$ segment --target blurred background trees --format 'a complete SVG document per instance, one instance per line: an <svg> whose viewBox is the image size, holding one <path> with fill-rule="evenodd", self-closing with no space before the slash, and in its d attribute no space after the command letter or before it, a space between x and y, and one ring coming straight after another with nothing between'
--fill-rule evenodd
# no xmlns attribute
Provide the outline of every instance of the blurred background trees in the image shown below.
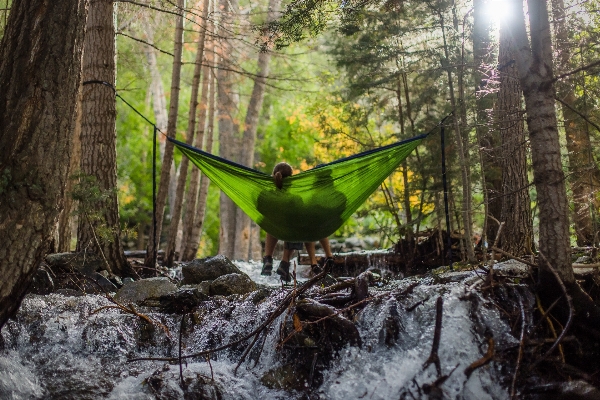
<svg viewBox="0 0 600 400"><path fill-rule="evenodd" d="M276 162L287 161L299 170L432 130L444 116L452 114L446 125L452 235L461 240L461 258L474 262L476 249L495 240L499 221L505 224L500 246L518 256L536 250L538 206L531 165L528 133L510 26L522 1L504 2L495 0L406 2L402 1L339 2L217 1L178 2L158 1L112 3L116 61L115 86L118 93L163 131L211 152L269 173ZM598 22L595 0L582 3L555 0L548 2L556 81L556 103L561 157L568 185L571 244L584 246L598 241L598 168L594 153L598 139ZM259 259L261 238L264 234L175 152L171 155L163 135L159 133L161 180L159 185L160 249L167 249L168 259L188 259L220 253L236 259ZM372 237L382 247L398 246L410 253L424 230L444 228L439 135L430 136L338 232L339 237ZM152 127L120 100L116 98L116 188L122 244L124 249L149 249L152 226ZM60 249L76 249L76 231L72 207L61 215ZM2 33L13 2L7 0L0 13L0 29ZM180 62L180 78L172 73ZM177 21L181 21L180 33L176 34Z"/></svg>

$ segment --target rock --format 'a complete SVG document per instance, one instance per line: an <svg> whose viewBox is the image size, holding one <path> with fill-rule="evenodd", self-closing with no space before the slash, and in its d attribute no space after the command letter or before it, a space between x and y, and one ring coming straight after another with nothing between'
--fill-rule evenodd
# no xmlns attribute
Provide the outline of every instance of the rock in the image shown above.
<svg viewBox="0 0 600 400"><path fill-rule="evenodd" d="M158 300L161 311L166 313L185 314L192 312L201 302L208 300L208 295L201 292L195 288L185 289L172 293L161 296Z"/></svg>
<svg viewBox="0 0 600 400"><path fill-rule="evenodd" d="M349 248L354 248L358 250L362 250L366 247L365 243L362 239L354 237L349 237L351 238L346 238L344 242L344 245Z"/></svg>
<svg viewBox="0 0 600 400"><path fill-rule="evenodd" d="M45 261L53 268L59 268L66 271L77 271L85 275L90 275L106 267L104 260L93 252L87 251L88 252L68 253L60 253L50 254L45 257Z"/></svg>
<svg viewBox="0 0 600 400"><path fill-rule="evenodd" d="M90 278L95 281L98 286L100 286L101 289L106 292L111 293L117 292L118 289L116 285L114 284L102 274L97 272L96 272L92 274L91 273ZM99 289L96 287L94 287L94 289Z"/></svg>
<svg viewBox="0 0 600 400"><path fill-rule="evenodd" d="M40 267L35 274L31 285L29 291L31 293L41 295L46 295L53 292L55 288L55 286L52 278L48 272L44 267Z"/></svg>
<svg viewBox="0 0 600 400"><path fill-rule="evenodd" d="M255 291L257 288L255 283L245 274L232 273L218 277L210 284L210 295L217 295L228 296L234 294L246 294Z"/></svg>
<svg viewBox="0 0 600 400"><path fill-rule="evenodd" d="M197 259L187 264L182 266L183 284L197 284L206 281L214 280L224 275L231 274L243 274L227 257L220 255L216 255L218 256L201 259Z"/></svg>
<svg viewBox="0 0 600 400"><path fill-rule="evenodd" d="M114 299L121 304L136 303L149 299L157 299L163 296L177 291L177 286L167 278L161 277L152 278L144 279L124 284L122 288L115 295Z"/></svg>
<svg viewBox="0 0 600 400"><path fill-rule="evenodd" d="M287 364L285 365L271 370L265 373L260 380L262 384L269 388L276 389L282 389L290 391L293 390L305 390L309 385L308 378L309 380L309 371L298 368L292 364Z"/></svg>
<svg viewBox="0 0 600 400"><path fill-rule="evenodd" d="M321 333L337 348L340 349L347 343L351 345L361 347L362 341L359 333L354 323L338 313L336 308L323 304L311 299L307 298L297 301L296 306L297 311L302 320L314 320L328 317L323 322L324 328Z"/></svg>
<svg viewBox="0 0 600 400"><path fill-rule="evenodd" d="M54 293L67 297L78 297L83 296L86 294L82 292L74 289L66 288L61 288L63 289L59 289Z"/></svg>
<svg viewBox="0 0 600 400"><path fill-rule="evenodd" d="M576 263L590 263L591 261L591 257L587 256L583 255L585 256L578 257L575 262Z"/></svg>
<svg viewBox="0 0 600 400"><path fill-rule="evenodd" d="M147 378L145 382L151 390L153 394L152 398L163 399L181 399L185 400L200 399L222 399L227 391L219 385L218 381L214 381L207 377L200 374L193 374L184 369L183 377L184 383L182 388L180 382L180 375L175 367L172 371L169 366L165 365L164 367L156 371Z"/></svg>
<svg viewBox="0 0 600 400"><path fill-rule="evenodd" d="M122 287L123 286L123 282L119 276L114 275L108 279L118 288ZM134 280L132 278L128 278L132 281Z"/></svg>
<svg viewBox="0 0 600 400"><path fill-rule="evenodd" d="M199 292L208 296L210 296L210 286L212 282L213 281L205 281L198 284L186 285L182 285L180 289L181 290L194 289L199 291Z"/></svg>
<svg viewBox="0 0 600 400"><path fill-rule="evenodd" d="M258 289L250 294L246 300L250 301L251 302L256 305L263 301L265 299L269 297L273 291L273 289L272 288L264 287L259 287Z"/></svg>

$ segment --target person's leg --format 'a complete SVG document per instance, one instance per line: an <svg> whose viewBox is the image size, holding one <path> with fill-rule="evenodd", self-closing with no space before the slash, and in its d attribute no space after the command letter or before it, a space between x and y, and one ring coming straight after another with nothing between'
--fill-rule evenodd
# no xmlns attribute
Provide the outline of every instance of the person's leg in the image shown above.
<svg viewBox="0 0 600 400"><path fill-rule="evenodd" d="M284 246L284 249L282 259L279 264L278 268L276 272L280 276L281 280L287 282L291 282L290 265L289 261L293 250L289 249Z"/></svg>
<svg viewBox="0 0 600 400"><path fill-rule="evenodd" d="M265 256L269 256L272 257L277 243L278 241L279 240L272 235L268 233L266 234L265 245Z"/></svg>
<svg viewBox="0 0 600 400"><path fill-rule="evenodd" d="M333 258L333 256L330 245L329 239L327 237L325 238L319 240L319 241L325 253L326 258Z"/></svg>
<svg viewBox="0 0 600 400"><path fill-rule="evenodd" d="M262 269L261 274L262 275L270 276L272 271L273 265L273 255L278 239L268 233L267 232L265 242L265 254L263 258L263 265Z"/></svg>
<svg viewBox="0 0 600 400"><path fill-rule="evenodd" d="M291 253L292 255L293 250L285 248L284 249L282 257L282 261L290 262L289 261L291 257Z"/></svg>
<svg viewBox="0 0 600 400"><path fill-rule="evenodd" d="M310 264L313 265L317 264L315 245L315 243L313 242L305 242L304 244L307 251L308 257L309 255Z"/></svg>

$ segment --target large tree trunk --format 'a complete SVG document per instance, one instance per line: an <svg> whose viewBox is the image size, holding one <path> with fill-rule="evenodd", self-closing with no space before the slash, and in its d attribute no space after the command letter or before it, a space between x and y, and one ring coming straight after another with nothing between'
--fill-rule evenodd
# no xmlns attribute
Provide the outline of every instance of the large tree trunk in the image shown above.
<svg viewBox="0 0 600 400"><path fill-rule="evenodd" d="M235 161L236 152L236 139L238 123L236 123L237 105L233 85L231 67L232 45L226 35L220 35L217 53L218 59L217 79L218 83L217 90L219 139L219 150L221 157ZM221 192L220 199L220 226L219 253L231 259L234 255L236 207L230 198ZM221 13L221 27L230 26L237 2L231 2L227 0L220 0L219 5Z"/></svg>
<svg viewBox="0 0 600 400"><path fill-rule="evenodd" d="M107 193L107 198L98 206L101 210L98 219L91 219L87 212L79 213L77 251L83 251L90 249L103 256L111 273L119 275L135 275L124 254L120 237L120 225L117 196L116 143L116 115L115 92L111 87L101 84L95 83L82 86L81 152L81 172L87 176L95 177L99 189ZM84 46L83 67L83 81L100 81L115 85L115 33L113 15L113 0L91 0L90 2ZM99 229L105 230L105 238L100 238Z"/></svg>
<svg viewBox="0 0 600 400"><path fill-rule="evenodd" d="M70 178L80 170L81 154L81 126L82 112L81 107L82 89L81 86L78 95L76 115L77 114L72 141L72 151L69 168L69 177L65 191L64 207L60 214L58 223L57 236L58 241L56 249L57 252L71 252L71 241L73 233L77 228L73 229L73 225L77 223L77 219L72 215L75 208L75 202L72 196L73 183L74 179Z"/></svg>
<svg viewBox="0 0 600 400"><path fill-rule="evenodd" d="M553 66L551 40L546 4L545 0L528 0L531 42L531 46L527 35L522 7L518 3L515 12L516 23L512 27L516 48L516 62L525 101L534 175L539 211L539 248L566 284L571 284L575 282L570 256L568 205L561 158L554 99L555 93L553 82ZM544 283L554 284L555 279L545 263L541 263L540 277Z"/></svg>
<svg viewBox="0 0 600 400"><path fill-rule="evenodd" d="M171 142L166 142L162 164L159 187L156 200L156 226L151 226L149 240L146 254L145 265L154 269L154 251L157 250L160 239L165 208L169 189L171 174L171 165L173 162L173 153L174 147ZM180 86L181 62L183 46L183 12L184 0L177 0L177 12L176 25L174 39L174 55L171 82L171 91L167 132L168 137L174 138L176 134ZM156 238L156 250L154 246L154 238Z"/></svg>
<svg viewBox="0 0 600 400"><path fill-rule="evenodd" d="M560 99L568 152L570 181L573 194L573 220L578 246L593 245L595 233L592 209L598 209L594 188L598 188L600 184L598 180L600 173L591 153L592 145L585 124L575 111L577 99L573 88L574 84L567 79L557 84L557 94ZM552 9L555 43L559 68L557 74L567 72L572 64L570 60L572 53L570 47L563 0L552 0Z"/></svg>
<svg viewBox="0 0 600 400"><path fill-rule="evenodd" d="M498 130L502 139L501 151L497 152L502 161L502 208L501 215L497 218L505 223L500 245L505 251L518 256L525 254L532 254L533 246L533 233L531 205L527 172L526 145L522 107L522 94L519 83L518 74L514 61L515 56L513 43L508 26L503 24L500 30L498 65L500 85L495 113Z"/></svg>
<svg viewBox="0 0 600 400"><path fill-rule="evenodd" d="M258 68L257 75L254 80L254 85L248 106L246 115L239 160L241 164L252 167L254 162L254 150L259 114L262 107L264 96L266 80L269 74L269 63L271 55L269 51L260 51L258 58ZM241 209L236 207L236 218L234 254L234 259L238 260L247 260L250 258L251 220ZM276 14L279 12L280 0L269 0L267 20L272 21L276 19Z"/></svg>
<svg viewBox="0 0 600 400"><path fill-rule="evenodd" d="M78 90L81 80L81 62L87 7L87 0L23 0L13 3L0 48L0 91L4 99L0 104L0 274L0 328L16 312L36 270L45 255L61 209L67 180Z"/></svg>
<svg viewBox="0 0 600 400"><path fill-rule="evenodd" d="M186 142L189 146L193 144L196 125L196 112L198 105L198 92L200 84L200 77L202 69L202 62L204 58L205 38L209 1L204 0L202 15L200 22L202 28L199 36L192 83L189 113L188 116L188 125L186 135ZM176 191L174 202L171 205L171 222L169 228L168 240L164 258L167 266L171 267L173 264L183 202L184 192L186 184L189 167L189 158L183 157L180 165Z"/></svg>

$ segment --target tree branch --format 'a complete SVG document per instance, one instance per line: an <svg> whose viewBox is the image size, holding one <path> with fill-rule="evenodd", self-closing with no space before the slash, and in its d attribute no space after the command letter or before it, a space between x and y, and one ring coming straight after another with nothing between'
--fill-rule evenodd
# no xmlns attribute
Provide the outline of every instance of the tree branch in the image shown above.
<svg viewBox="0 0 600 400"><path fill-rule="evenodd" d="M600 60L597 60L587 65L581 67L569 72L557 76L552 80L552 84L553 83L561 79L566 77L577 73L594 67L600 65Z"/></svg>

